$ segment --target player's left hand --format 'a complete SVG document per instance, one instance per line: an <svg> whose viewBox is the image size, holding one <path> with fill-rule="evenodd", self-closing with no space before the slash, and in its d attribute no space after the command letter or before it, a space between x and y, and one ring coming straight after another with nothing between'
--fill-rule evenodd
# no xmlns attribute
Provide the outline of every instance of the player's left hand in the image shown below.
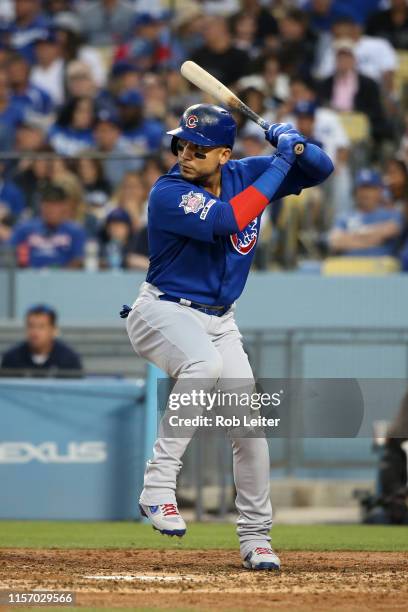
<svg viewBox="0 0 408 612"><path fill-rule="evenodd" d="M272 146L277 147L279 138L280 135L294 130L294 126L290 123L276 123L271 125L267 131L265 131L265 138Z"/></svg>
<svg viewBox="0 0 408 612"><path fill-rule="evenodd" d="M296 161L297 156L295 150L295 145L300 144L306 145L306 141L305 137L295 130L293 129L288 132L281 134L278 141L277 153L289 163L292 164Z"/></svg>

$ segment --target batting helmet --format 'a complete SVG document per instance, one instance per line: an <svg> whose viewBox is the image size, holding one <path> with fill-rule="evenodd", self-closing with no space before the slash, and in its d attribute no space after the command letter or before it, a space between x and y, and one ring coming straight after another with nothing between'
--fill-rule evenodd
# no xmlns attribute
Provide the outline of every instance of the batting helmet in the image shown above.
<svg viewBox="0 0 408 612"><path fill-rule="evenodd" d="M179 138L192 142L198 145L211 147L218 146L225 146L232 149L236 134L236 124L230 112L219 106L207 104L196 104L186 109L180 121L179 127L166 133L173 136L171 147L172 152L177 155L177 142Z"/></svg>

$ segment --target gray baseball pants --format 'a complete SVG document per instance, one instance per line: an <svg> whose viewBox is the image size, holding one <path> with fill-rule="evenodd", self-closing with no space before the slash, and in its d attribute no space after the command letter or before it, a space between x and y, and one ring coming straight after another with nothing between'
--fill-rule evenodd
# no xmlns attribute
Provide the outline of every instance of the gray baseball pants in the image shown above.
<svg viewBox="0 0 408 612"><path fill-rule="evenodd" d="M178 385L181 390L189 378L200 380L200 386L207 385L206 392L219 387L223 379L238 379L253 380L252 370L241 342L241 336L234 318L234 306L222 317L212 316L173 302L162 301L157 298L162 292L151 284L144 282L127 320L127 331L135 352L157 366L177 381L172 393L176 393ZM269 450L265 437L236 437L230 434L233 452L233 473L237 493L236 506L238 512L237 529L243 559L254 547L270 542L269 532L272 525L272 510L269 491ZM144 487L139 500L146 505L156 505L175 501L176 480L182 465L181 459L190 441L189 437L160 437L160 432L153 449L153 458L147 462L144 480Z"/></svg>

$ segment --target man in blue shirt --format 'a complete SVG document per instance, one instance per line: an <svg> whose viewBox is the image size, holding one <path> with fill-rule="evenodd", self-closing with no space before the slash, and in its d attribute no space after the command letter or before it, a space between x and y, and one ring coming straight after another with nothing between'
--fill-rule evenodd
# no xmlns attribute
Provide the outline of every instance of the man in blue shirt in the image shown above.
<svg viewBox="0 0 408 612"><path fill-rule="evenodd" d="M158 151L161 145L164 134L163 125L159 120L145 118L143 112L143 97L137 90L133 90L122 93L118 99L122 129L122 138L131 148L135 156L145 157Z"/></svg>
<svg viewBox="0 0 408 612"><path fill-rule="evenodd" d="M12 95L12 103L22 108L23 114L32 113L43 115L49 115L54 109L54 105L51 98L48 93L39 87L30 83L30 67L27 61L22 55L14 54L9 60L8 70Z"/></svg>
<svg viewBox="0 0 408 612"><path fill-rule="evenodd" d="M26 326L26 336L25 340L12 347L4 353L1 363L1 368L7 370L13 370L13 376L19 373L26 374L20 370L30 370L30 375L45 374L52 368L57 374L59 370L69 371L74 375L79 376L82 368L81 360L78 354L64 342L58 339L57 314L55 310L45 304L37 304L30 307L27 311L25 320Z"/></svg>
<svg viewBox="0 0 408 612"><path fill-rule="evenodd" d="M42 268L46 267L67 268L82 268L86 235L84 229L76 223L69 220L70 214L70 206L65 191L58 185L49 184L44 190L42 196L40 217L24 222L16 226L11 238L11 245L16 248L17 261L20 267Z"/></svg>
<svg viewBox="0 0 408 612"><path fill-rule="evenodd" d="M35 59L34 54L34 45L36 40L47 32L49 25L49 19L43 14L40 0L15 0L15 20L8 29L11 46L22 54L30 63L34 63Z"/></svg>
<svg viewBox="0 0 408 612"><path fill-rule="evenodd" d="M171 147L179 162L168 173L157 180L150 194L148 209L148 228L150 263L147 278L132 309L124 308L120 316L127 317L128 334L136 352L156 365L177 381L172 391L172 397L187 394L187 402L177 414L186 413L187 418L202 415L204 405L194 403L195 392L212 393L214 389L230 392L244 387L251 397L254 378L235 319L235 301L243 291L259 237L261 215L270 202L324 181L334 169L331 161L319 147L309 143L288 124L275 124L266 133L267 140L277 148L277 153L270 156L247 158L238 161L230 159L236 133L236 124L231 114L219 106L198 104L186 109L178 128L168 133L173 137ZM229 432L232 444L238 518L237 527L243 564L246 569L279 569L280 562L270 545L269 531L272 524L272 512L269 494L269 460L268 445L263 432L249 430L241 419ZM195 430L186 423L187 429L168 419L168 428L165 414L153 452L153 459L148 461L140 501L141 511L161 533L172 536L185 534L186 526L178 510L175 494L177 476L182 466L181 459Z"/></svg>
<svg viewBox="0 0 408 612"><path fill-rule="evenodd" d="M379 173L369 169L363 169L357 174L355 195L356 201L356 209L338 219L329 235L329 245L332 251L347 256L363 256L367 257L384 256L395 256L399 237L402 230L403 221L401 212L395 208L383 207L383 184Z"/></svg>

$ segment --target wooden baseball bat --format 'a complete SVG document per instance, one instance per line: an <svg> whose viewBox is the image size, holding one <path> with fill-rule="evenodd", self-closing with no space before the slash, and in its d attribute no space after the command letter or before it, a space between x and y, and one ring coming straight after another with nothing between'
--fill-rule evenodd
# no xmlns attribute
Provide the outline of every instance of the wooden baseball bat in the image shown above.
<svg viewBox="0 0 408 612"><path fill-rule="evenodd" d="M226 106L237 110L260 126L265 131L269 130L270 124L262 118L243 102L229 89L213 76L193 61L188 60L183 63L181 67L181 74L188 80L201 90L210 95ZM297 143L294 148L296 155L301 155L304 151L304 143Z"/></svg>

